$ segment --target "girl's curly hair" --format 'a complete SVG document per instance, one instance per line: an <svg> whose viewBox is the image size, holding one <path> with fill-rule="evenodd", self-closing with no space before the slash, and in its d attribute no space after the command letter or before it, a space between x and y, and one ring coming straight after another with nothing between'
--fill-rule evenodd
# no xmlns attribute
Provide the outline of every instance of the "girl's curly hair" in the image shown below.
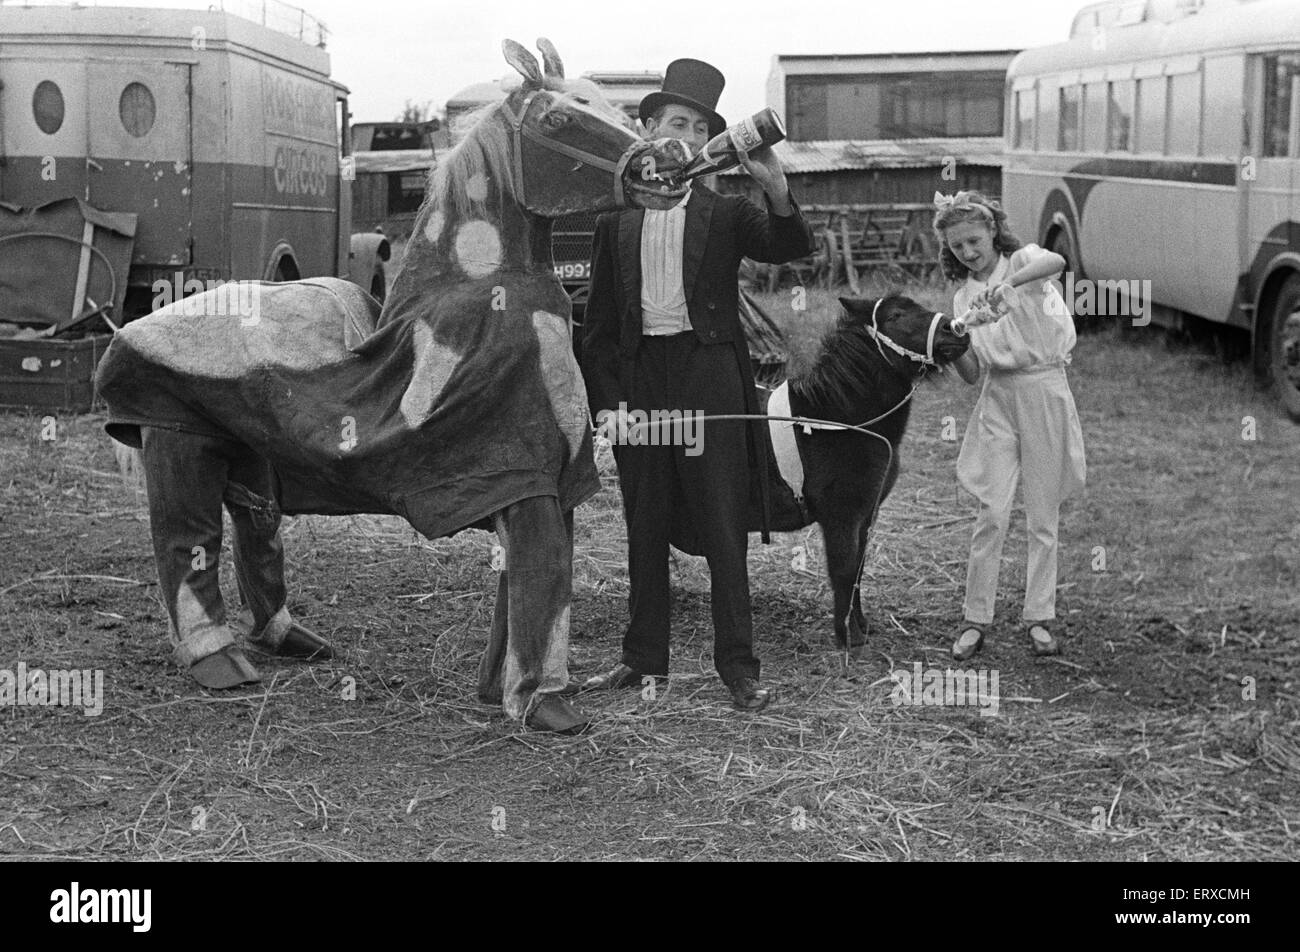
<svg viewBox="0 0 1300 952"><path fill-rule="evenodd" d="M1009 254L1021 248L1023 244L1010 230L1005 212L998 201L988 199L978 191L965 192L962 204L951 204L941 208L936 212L933 222L933 229L940 246L940 266L945 277L951 281L965 280L970 271L950 249L946 240L946 230L953 225L969 221L978 221L990 226L993 232L993 248L1000 254Z"/></svg>

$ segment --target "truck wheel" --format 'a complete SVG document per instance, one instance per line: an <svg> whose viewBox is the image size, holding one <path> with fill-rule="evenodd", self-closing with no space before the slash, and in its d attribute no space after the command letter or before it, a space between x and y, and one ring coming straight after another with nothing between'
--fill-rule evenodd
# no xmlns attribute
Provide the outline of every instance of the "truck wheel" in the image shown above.
<svg viewBox="0 0 1300 952"><path fill-rule="evenodd" d="M1269 358L1268 363L1274 389L1282 406L1293 420L1300 421L1300 274L1292 274L1284 282L1276 297L1270 321Z"/></svg>

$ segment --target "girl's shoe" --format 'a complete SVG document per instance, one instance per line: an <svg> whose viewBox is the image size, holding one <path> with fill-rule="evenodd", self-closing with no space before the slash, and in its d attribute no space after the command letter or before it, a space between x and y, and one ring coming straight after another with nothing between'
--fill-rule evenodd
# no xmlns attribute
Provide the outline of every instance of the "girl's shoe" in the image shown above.
<svg viewBox="0 0 1300 952"><path fill-rule="evenodd" d="M961 661L967 660L974 656L982 647L984 639L984 633L979 626L972 624L966 624L963 628L959 637L952 647L952 655L954 659ZM971 640L968 636L971 631L976 633L977 637Z"/></svg>
<svg viewBox="0 0 1300 952"><path fill-rule="evenodd" d="M1028 625L1027 631L1033 653L1038 656L1045 656L1056 655L1060 653L1060 646L1046 623L1042 622L1033 622ZM1046 634L1046 640L1033 634L1036 630Z"/></svg>

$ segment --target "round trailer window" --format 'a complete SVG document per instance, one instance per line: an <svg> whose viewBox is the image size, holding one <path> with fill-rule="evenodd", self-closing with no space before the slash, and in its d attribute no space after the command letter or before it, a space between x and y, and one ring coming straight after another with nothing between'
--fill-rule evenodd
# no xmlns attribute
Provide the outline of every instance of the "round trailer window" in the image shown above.
<svg viewBox="0 0 1300 952"><path fill-rule="evenodd" d="M119 107L121 121L126 131L135 138L144 137L151 129L156 119L156 109L154 97L146 86L136 81L125 87L121 95Z"/></svg>
<svg viewBox="0 0 1300 952"><path fill-rule="evenodd" d="M44 133L53 135L60 129L64 119L65 111L64 100L60 89L55 82L47 80L39 83L33 97L33 111L35 120L38 126Z"/></svg>

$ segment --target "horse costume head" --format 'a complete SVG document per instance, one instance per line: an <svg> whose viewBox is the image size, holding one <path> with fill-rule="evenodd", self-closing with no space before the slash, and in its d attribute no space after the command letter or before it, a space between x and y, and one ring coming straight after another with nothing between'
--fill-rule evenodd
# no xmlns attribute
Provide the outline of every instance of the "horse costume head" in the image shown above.
<svg viewBox="0 0 1300 952"><path fill-rule="evenodd" d="M499 190L508 193L530 213L547 218L634 204L648 208L670 208L683 198L688 187L671 180L690 158L680 144L672 140L644 141L631 131L627 116L609 104L597 86L587 79L565 80L563 62L549 40L538 39L544 66L526 49L514 40L503 41L504 57L524 79L501 103L485 109L467 139L448 159L447 173L435 177L435 183L470 182L463 165L479 159Z"/></svg>
<svg viewBox="0 0 1300 952"><path fill-rule="evenodd" d="M504 56L524 80L503 99L465 118L466 133L460 144L439 160L412 232L402 265L380 321L381 325L426 307L429 297L445 295L447 287L505 272L551 274L551 220L571 213L604 211L632 205L649 208L669 208L683 198L687 187L671 180L689 159L680 143L670 140L646 142L631 131L627 117L609 104L597 86L586 80L565 80L562 61L549 41L540 39L545 67L517 41L503 41Z"/></svg>

